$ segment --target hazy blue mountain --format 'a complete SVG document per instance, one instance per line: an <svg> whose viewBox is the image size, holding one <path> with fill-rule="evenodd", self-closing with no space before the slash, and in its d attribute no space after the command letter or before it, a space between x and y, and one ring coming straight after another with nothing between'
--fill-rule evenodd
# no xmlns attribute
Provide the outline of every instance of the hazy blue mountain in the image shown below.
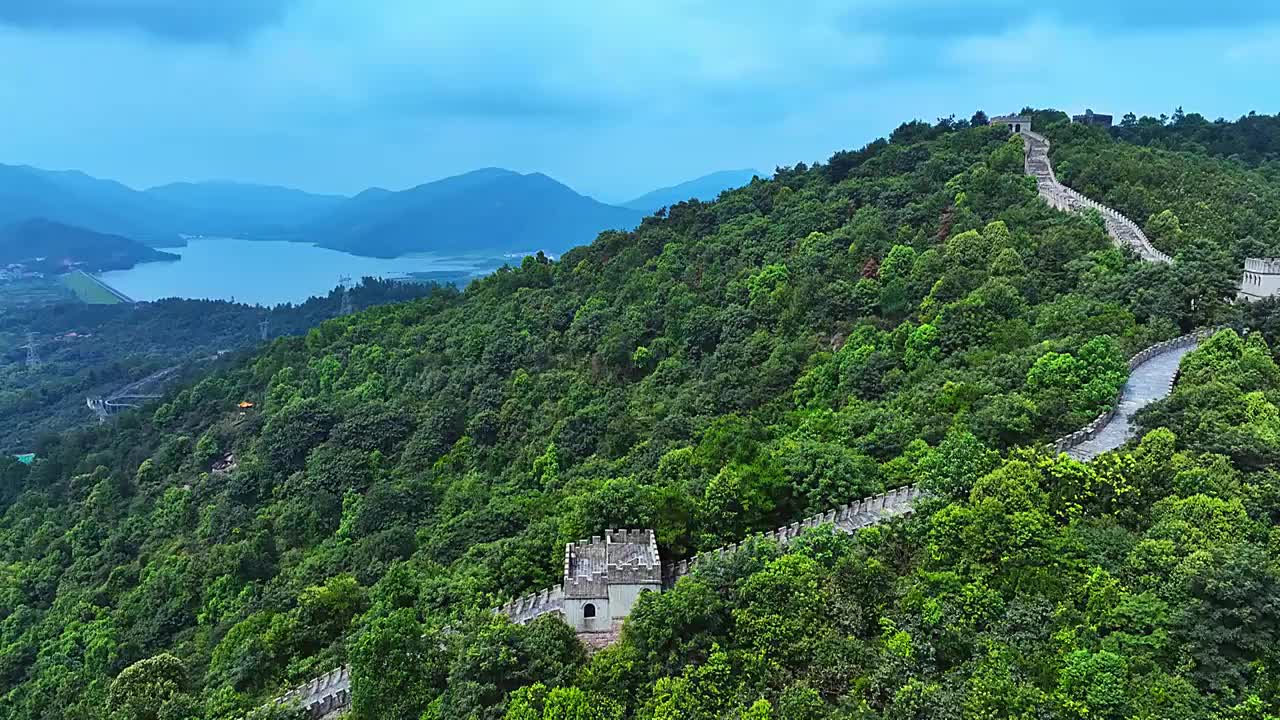
<svg viewBox="0 0 1280 720"><path fill-rule="evenodd" d="M653 210L693 195L712 199L722 190L748 182L753 171L721 173L650 194L626 207L603 204L539 173L523 174L499 168L485 168L400 191L372 188L352 197L313 194L288 188L231 182L174 183L139 191L114 181L95 178L78 171L48 171L30 167L0 165L0 225L38 218L103 233L124 236L153 246L179 244L179 234L233 236L248 239L282 239L312 241L327 247L369 256L390 257L416 252L466 253L473 252L559 251L592 241L602 229L631 229Z"/></svg>
<svg viewBox="0 0 1280 720"><path fill-rule="evenodd" d="M715 172L674 186L657 189L620 205L649 214L663 207L667 207L692 199L707 201L715 200L721 192L746 185L756 176L767 177L769 176L753 169L741 169Z"/></svg>
<svg viewBox="0 0 1280 720"><path fill-rule="evenodd" d="M396 192L376 188L362 192L316 220L308 227L308 235L324 246L364 255L388 257L423 251L457 253L480 251L503 252L541 250L556 252L591 241L603 229L632 229L645 216L644 212L604 204L583 195L541 173L522 174L498 168L486 168Z"/></svg>
<svg viewBox="0 0 1280 720"><path fill-rule="evenodd" d="M91 272L126 269L142 262L179 259L176 255L159 251L123 236L101 233L41 218L25 220L0 227L0 264L21 263L48 272L60 272L78 267Z"/></svg>
<svg viewBox="0 0 1280 720"><path fill-rule="evenodd" d="M124 235L148 244L162 244L176 240L179 231L173 209L160 200L113 181L97 179L77 171L50 171L24 166L0 165L0 226L34 218L43 218L100 232Z"/></svg>
<svg viewBox="0 0 1280 720"><path fill-rule="evenodd" d="M313 220L318 215L329 211L348 200L346 196L313 194L292 188L225 181L171 183L146 190L146 194L164 202L181 215L188 232L249 238L282 237L298 240L299 228Z"/></svg>

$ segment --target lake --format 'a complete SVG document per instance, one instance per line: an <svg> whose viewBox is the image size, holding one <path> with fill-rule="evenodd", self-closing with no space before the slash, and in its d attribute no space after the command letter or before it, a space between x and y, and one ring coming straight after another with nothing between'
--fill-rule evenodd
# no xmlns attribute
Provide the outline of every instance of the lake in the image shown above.
<svg viewBox="0 0 1280 720"><path fill-rule="evenodd" d="M519 257L451 257L421 254L391 259L362 257L305 243L276 241L252 241L224 238L199 238L190 240L188 246L163 249L181 256L179 261L144 263L127 270L112 271L99 274L101 279L135 300L155 300L169 297L231 300L251 304L272 305L288 302L298 303L316 295L324 296L338 284L340 276L349 276L356 282L362 277L403 278L412 273L429 273L432 279L461 281L490 272L505 263L519 264Z"/></svg>

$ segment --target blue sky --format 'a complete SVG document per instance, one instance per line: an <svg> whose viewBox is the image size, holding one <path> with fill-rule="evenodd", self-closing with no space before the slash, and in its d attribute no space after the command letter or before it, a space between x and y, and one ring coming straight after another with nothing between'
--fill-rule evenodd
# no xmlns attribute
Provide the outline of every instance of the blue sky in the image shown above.
<svg viewBox="0 0 1280 720"><path fill-rule="evenodd" d="M649 0L642 2L563 0L5 0L0 5L1 109L0 162L79 169L141 187L176 180L215 178L289 185L320 192L354 192L371 185L399 188L488 165L543 172L602 199L618 200L719 169L784 165L825 159L834 150L859 146L906 120L984 110L994 114L1030 105L1105 112L1168 113L1179 105L1212 117L1280 111L1280 3L1093 0L988 1L894 0Z"/></svg>

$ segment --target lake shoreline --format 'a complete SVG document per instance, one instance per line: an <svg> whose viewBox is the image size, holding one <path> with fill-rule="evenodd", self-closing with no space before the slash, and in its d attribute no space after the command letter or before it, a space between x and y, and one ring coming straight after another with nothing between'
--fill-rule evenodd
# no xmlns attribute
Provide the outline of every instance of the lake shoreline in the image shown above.
<svg viewBox="0 0 1280 720"><path fill-rule="evenodd" d="M102 281L139 302L172 298L224 300L267 306L305 301L308 297L329 295L346 277L349 283L366 277L417 282L439 282L464 286L470 280L517 261L500 253L447 256L421 253L392 258L374 258L326 248L310 242L287 240L253 240L205 236L184 238L186 246L167 248L179 257L163 262L143 263L126 270L115 270L98 274Z"/></svg>

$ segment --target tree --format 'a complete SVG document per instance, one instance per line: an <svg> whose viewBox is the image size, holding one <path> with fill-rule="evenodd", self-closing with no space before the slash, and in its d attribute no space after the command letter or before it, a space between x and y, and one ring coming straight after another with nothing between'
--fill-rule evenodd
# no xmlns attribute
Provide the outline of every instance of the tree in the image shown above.
<svg viewBox="0 0 1280 720"><path fill-rule="evenodd" d="M358 636L351 649L352 665L351 689L352 707L358 717L392 720L417 720L443 688L447 671L448 653L442 652L443 636L419 624L412 609L400 609L374 621L372 625Z"/></svg>
<svg viewBox="0 0 1280 720"><path fill-rule="evenodd" d="M172 655L165 653L135 663L122 671L111 684L107 704L114 716L126 720L178 720L196 715L194 700L187 692L187 672L181 661Z"/></svg>

